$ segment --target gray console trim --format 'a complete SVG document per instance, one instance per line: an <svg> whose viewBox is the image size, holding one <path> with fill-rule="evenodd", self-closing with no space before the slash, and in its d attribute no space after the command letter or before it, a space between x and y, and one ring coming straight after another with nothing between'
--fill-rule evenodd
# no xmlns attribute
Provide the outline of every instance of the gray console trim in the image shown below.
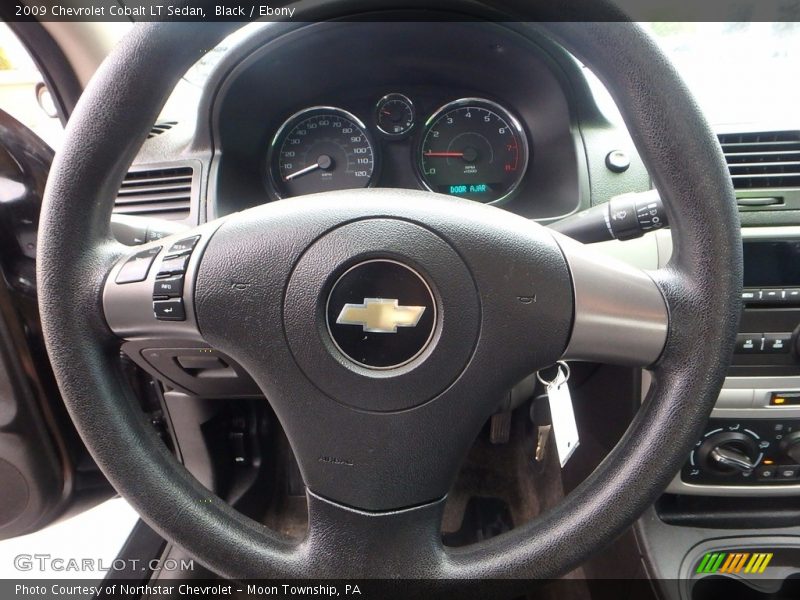
<svg viewBox="0 0 800 600"><path fill-rule="evenodd" d="M800 485L768 486L740 486L730 485L722 486L689 484L681 480L679 473L673 480L665 491L672 494L695 495L726 497L779 497L800 495Z"/></svg>
<svg viewBox="0 0 800 600"><path fill-rule="evenodd" d="M800 226L778 226L774 227L742 227L742 239L795 239L800 238Z"/></svg>

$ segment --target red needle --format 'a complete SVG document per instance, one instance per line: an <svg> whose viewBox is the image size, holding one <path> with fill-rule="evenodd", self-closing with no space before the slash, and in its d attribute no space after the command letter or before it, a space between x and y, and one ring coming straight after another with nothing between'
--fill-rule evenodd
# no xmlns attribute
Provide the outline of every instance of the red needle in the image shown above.
<svg viewBox="0 0 800 600"><path fill-rule="evenodd" d="M465 153L461 152L436 152L428 151L423 155L430 157L463 157Z"/></svg>

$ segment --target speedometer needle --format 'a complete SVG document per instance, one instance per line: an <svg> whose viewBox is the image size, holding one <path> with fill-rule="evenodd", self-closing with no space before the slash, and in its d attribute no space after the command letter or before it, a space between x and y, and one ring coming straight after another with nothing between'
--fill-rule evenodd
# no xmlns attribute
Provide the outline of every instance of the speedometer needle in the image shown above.
<svg viewBox="0 0 800 600"><path fill-rule="evenodd" d="M289 181L295 178L317 169L321 166L317 163L314 164L293 173L286 176L284 181Z"/></svg>
<svg viewBox="0 0 800 600"><path fill-rule="evenodd" d="M327 170L331 167L333 162L330 156L326 155L320 155L317 162L286 176L283 180L288 181L317 169Z"/></svg>

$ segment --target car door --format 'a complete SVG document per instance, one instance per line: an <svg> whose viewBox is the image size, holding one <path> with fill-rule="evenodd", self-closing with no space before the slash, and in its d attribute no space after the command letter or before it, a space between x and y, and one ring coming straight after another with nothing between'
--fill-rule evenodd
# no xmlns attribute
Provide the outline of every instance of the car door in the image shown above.
<svg viewBox="0 0 800 600"><path fill-rule="evenodd" d="M0 540L33 532L58 520L85 510L112 496L114 492L90 457L68 417L51 372L40 331L35 273L36 259L36 239L42 195L54 152L35 132L4 110L0 110L0 275L0 436L0 536ZM52 140L58 139L62 125L43 110L39 100L45 96L43 78L24 47L5 24L0 23L0 107L7 108Z"/></svg>

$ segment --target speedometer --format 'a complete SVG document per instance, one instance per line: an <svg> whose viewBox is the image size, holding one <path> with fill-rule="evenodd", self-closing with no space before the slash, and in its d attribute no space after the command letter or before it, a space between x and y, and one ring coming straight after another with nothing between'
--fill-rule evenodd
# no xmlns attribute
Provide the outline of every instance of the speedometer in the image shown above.
<svg viewBox="0 0 800 600"><path fill-rule="evenodd" d="M464 98L447 104L434 113L426 122L418 159L421 178L426 187L432 191L489 203L503 200L511 196L518 188L525 174L528 162L528 145L526 136L518 121L506 110L494 102L477 98Z"/></svg>
<svg viewBox="0 0 800 600"><path fill-rule="evenodd" d="M299 112L287 119L273 138L268 159L270 178L279 196L284 198L320 192L368 187L371 183L375 167L375 157L372 143L364 124L349 112L333 107L313 107Z"/></svg>

